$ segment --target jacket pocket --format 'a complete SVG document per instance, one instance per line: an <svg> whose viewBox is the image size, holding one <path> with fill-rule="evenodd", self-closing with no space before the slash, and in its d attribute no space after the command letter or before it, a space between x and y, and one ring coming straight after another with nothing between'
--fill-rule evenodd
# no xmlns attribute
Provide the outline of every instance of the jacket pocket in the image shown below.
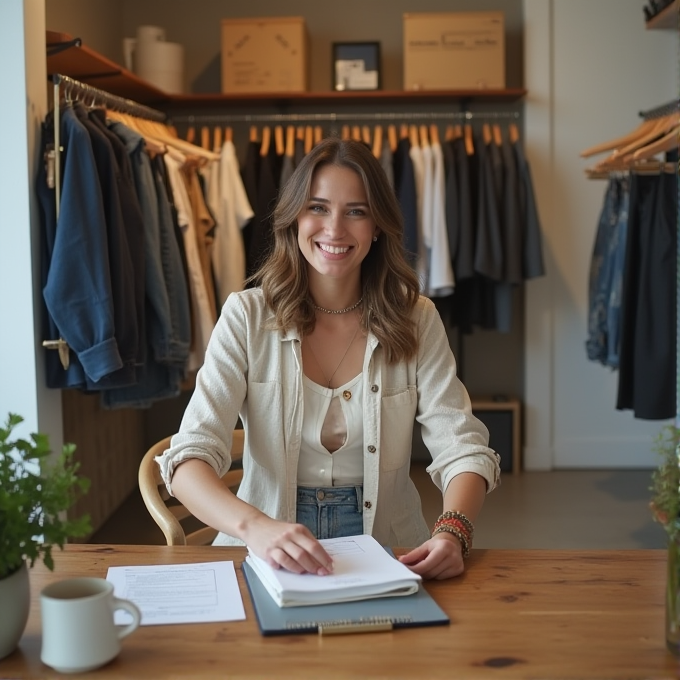
<svg viewBox="0 0 680 680"><path fill-rule="evenodd" d="M380 469L384 471L396 470L410 464L413 428L417 403L417 395L415 386L409 386L403 390L383 396L381 403L381 436Z"/></svg>

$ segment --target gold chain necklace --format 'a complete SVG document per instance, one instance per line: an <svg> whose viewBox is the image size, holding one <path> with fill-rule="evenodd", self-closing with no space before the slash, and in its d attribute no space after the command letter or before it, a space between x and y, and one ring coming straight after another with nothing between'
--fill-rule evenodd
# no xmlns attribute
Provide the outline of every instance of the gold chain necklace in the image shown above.
<svg viewBox="0 0 680 680"><path fill-rule="evenodd" d="M327 380L327 388L331 390L331 383L334 377L349 351L358 333L360 326L359 322L348 346L347 347L335 369L328 379L316 355L308 338L307 339L307 345L325 380Z"/></svg>
<svg viewBox="0 0 680 680"><path fill-rule="evenodd" d="M316 304L312 301L312 306L318 311L328 314L344 314L352 311L358 307L363 301L363 296L355 303L345 308L338 310L333 310L327 309Z"/></svg>

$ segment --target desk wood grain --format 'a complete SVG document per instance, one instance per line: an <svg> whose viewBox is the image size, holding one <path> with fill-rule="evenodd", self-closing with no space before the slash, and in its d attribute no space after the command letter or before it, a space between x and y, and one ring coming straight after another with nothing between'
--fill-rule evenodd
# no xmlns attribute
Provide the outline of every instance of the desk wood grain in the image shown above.
<svg viewBox="0 0 680 680"><path fill-rule="evenodd" d="M74 576L105 576L108 566L199 562L212 560L234 560L242 590L247 620L242 622L142 627L123 641L121 655L107 666L78 678L336 678L528 678L667 679L680 677L679 660L666 650L664 636L665 550L609 551L473 550L466 573L455 580L426 583L429 592L451 618L451 626L404 629L388 632L322 638L315 635L261 637L240 568L244 553L243 548L140 546L72 545L55 554L55 572L38 565L31 571L32 606L28 625L18 650L0 663L0 678L64 678L40 662L41 628L38 591L50 582Z"/></svg>

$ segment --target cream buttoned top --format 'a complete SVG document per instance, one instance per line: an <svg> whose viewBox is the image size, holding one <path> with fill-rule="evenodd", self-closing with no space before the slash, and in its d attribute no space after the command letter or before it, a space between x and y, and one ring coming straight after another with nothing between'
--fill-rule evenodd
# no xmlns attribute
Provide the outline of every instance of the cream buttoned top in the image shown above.
<svg viewBox="0 0 680 680"><path fill-rule="evenodd" d="M260 289L251 289L229 295L208 345L205 362L197 376L195 390L183 417L179 432L172 437L170 448L157 458L168 489L172 494L172 475L176 466L190 457L206 461L221 476L229 469L232 432L240 415L245 431L244 476L237 495L273 518L289 522L296 522L297 475L304 407L301 339L297 330L280 331L266 330L272 317ZM391 365L386 362L377 338L369 332L363 368L363 530L384 545L414 547L429 539L430 531L422 515L420 499L409 473L414 419L420 423L423 441L433 459L427 469L437 487L443 491L454 476L463 472L477 473L486 480L488 492L498 484L500 472L498 457L488 446L488 430L472 413L469 395L457 377L455 361L440 316L430 300L421 296L413 312L419 343L417 354L410 360ZM218 545L240 545L240 540L220 533L214 543Z"/></svg>

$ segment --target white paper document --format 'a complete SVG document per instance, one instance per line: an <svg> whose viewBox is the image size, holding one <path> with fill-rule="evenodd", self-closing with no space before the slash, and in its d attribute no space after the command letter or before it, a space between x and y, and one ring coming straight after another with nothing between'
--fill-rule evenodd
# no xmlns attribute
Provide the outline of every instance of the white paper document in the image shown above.
<svg viewBox="0 0 680 680"><path fill-rule="evenodd" d="M271 596L280 607L326 604L384 597L409 595L417 592L422 579L393 557L372 537L366 534L348 537L320 540L323 547L333 559L333 573L326 576L311 574L296 574L283 569L273 569L264 560L251 553L245 559L256 573Z"/></svg>
<svg viewBox="0 0 680 680"><path fill-rule="evenodd" d="M201 563L186 564L108 567L107 580L113 584L115 596L130 600L140 609L142 616L141 625L152 625L245 620L244 608L232 560ZM115 612L115 624L122 625L130 623L133 618L126 612L119 610Z"/></svg>

